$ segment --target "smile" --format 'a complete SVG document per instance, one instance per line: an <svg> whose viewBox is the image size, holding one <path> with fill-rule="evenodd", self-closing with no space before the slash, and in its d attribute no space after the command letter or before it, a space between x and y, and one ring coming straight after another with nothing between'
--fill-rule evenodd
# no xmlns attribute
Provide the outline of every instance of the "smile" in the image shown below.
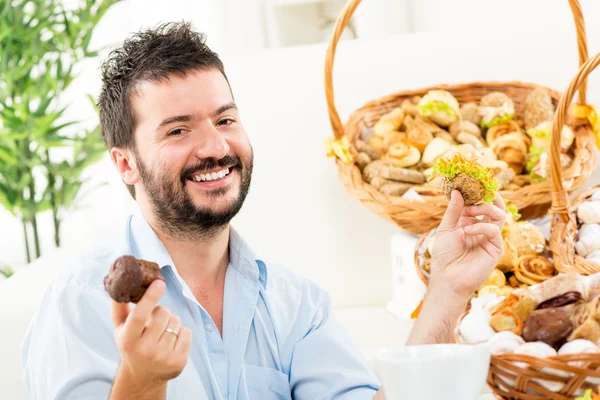
<svg viewBox="0 0 600 400"><path fill-rule="evenodd" d="M216 171L191 175L189 179L196 182L201 182L216 181L220 180L224 178L230 174L230 168L225 168L218 171Z"/></svg>

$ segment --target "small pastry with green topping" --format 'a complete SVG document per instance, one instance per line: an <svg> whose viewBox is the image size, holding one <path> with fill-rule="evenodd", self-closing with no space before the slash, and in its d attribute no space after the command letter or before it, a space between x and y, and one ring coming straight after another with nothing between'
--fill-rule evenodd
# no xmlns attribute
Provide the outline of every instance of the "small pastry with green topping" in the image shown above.
<svg viewBox="0 0 600 400"><path fill-rule="evenodd" d="M475 205L482 203L491 203L494 199L499 186L494 176L490 170L481 166L476 160L469 160L460 154L455 154L452 158L440 157L434 166L434 175L440 175L444 177L443 189L446 196L450 199L452 191L457 190L462 194L465 206Z"/></svg>
<svg viewBox="0 0 600 400"><path fill-rule="evenodd" d="M504 122L511 120L515 118L515 108L513 100L505 94L500 92L492 92L481 98L480 102L479 113L482 118L480 124L481 128L489 128Z"/></svg>
<svg viewBox="0 0 600 400"><path fill-rule="evenodd" d="M443 127L447 127L460 119L460 107L456 98L448 92L444 90L431 90L419 100L418 106L419 114L430 119L438 125Z"/></svg>

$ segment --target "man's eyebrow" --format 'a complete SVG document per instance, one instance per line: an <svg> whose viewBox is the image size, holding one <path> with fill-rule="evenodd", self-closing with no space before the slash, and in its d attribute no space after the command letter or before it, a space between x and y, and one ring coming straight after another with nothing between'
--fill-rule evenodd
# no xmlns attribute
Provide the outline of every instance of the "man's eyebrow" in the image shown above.
<svg viewBox="0 0 600 400"><path fill-rule="evenodd" d="M175 116L169 117L164 120L158 125L157 130L167 125L171 124L175 122L188 122L194 119L194 116L190 115L178 115L180 116Z"/></svg>
<svg viewBox="0 0 600 400"><path fill-rule="evenodd" d="M167 125L177 122L187 122L191 121L196 117L193 115L188 114L184 115L181 115L169 117L165 119L158 125L157 130ZM233 102L225 104L220 107L211 114L211 119L231 109L237 109L237 105Z"/></svg>
<svg viewBox="0 0 600 400"><path fill-rule="evenodd" d="M226 104L225 104L220 107L215 111L211 114L211 118L213 118L231 109L237 109L237 105L233 102L231 102Z"/></svg>

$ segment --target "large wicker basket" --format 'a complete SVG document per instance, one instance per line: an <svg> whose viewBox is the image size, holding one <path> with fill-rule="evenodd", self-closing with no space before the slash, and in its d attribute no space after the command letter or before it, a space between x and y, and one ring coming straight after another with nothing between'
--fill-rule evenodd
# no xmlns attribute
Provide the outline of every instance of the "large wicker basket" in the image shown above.
<svg viewBox="0 0 600 400"><path fill-rule="evenodd" d="M552 213L554 214L552 222L552 236L550 242L550 247L553 252L557 269L562 272L577 272L584 275L600 272L600 266L590 263L584 258L576 254L574 246L578 236L577 208L582 202L595 193L600 191L600 186L580 194L571 203L562 178L564 174L560 169L558 159L559 155L557 146L560 146L560 134L557 129L563 122L566 111L570 104L575 92L583 85L589 73L600 64L600 53L583 64L578 74L565 93L558 106L562 112L557 112L553 124L551 152L551 163L552 181L554 189L552 200ZM589 120L584 118L581 123L590 130Z"/></svg>
<svg viewBox="0 0 600 400"><path fill-rule="evenodd" d="M600 354L582 353L568 354L545 358L540 358L519 354L500 354L491 356L487 382L497 399L526 400L573 400L575 396L581 395L583 390L591 389L597 393L598 386L590 382L588 378L600 378ZM540 383L559 383L563 385L562 389L556 392L549 389ZM461 343L460 337L455 336L456 343ZM459 318L458 325L467 313Z"/></svg>
<svg viewBox="0 0 600 400"><path fill-rule="evenodd" d="M405 100L417 95L422 96L432 89L444 89L451 93L460 103L480 100L485 95L494 91L504 92L514 100L518 119L522 114L525 98L534 88L541 88L549 92L556 106L560 97L558 92L535 84L519 82L478 82L456 85L439 85L434 87L398 92L370 102L352 113L344 126L335 107L332 78L334 61L337 44L343 31L361 0L349 0L337 20L335 30L330 41L326 56L325 71L325 90L330 121L335 141L331 153L335 154L340 177L348 194L363 203L367 208L412 234L419 234L428 231L438 225L447 206L447 199L440 190L424 186L413 187L424 198L424 202L407 199L400 196L389 196L382 193L363 180L360 169L348 155L356 156L358 152L354 144L365 128L371 128L382 115L401 104ZM514 191L501 191L502 196L518 207L524 218L529 219L540 217L547 213L550 206L551 183L546 181L529 185ZM568 182L566 186L571 191L581 186L595 167L595 160L590 153L590 149L593 145L593 137L587 129L576 131L575 158L570 167L563 172L563 178ZM579 55L581 65L587 58L587 47L583 16L578 0L569 0L577 31ZM580 103L585 103L585 84L579 92Z"/></svg>

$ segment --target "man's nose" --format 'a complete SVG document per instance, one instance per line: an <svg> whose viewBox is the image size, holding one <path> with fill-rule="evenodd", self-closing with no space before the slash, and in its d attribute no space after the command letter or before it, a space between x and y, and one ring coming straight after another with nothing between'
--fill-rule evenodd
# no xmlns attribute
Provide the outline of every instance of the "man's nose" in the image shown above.
<svg viewBox="0 0 600 400"><path fill-rule="evenodd" d="M195 154L198 159L203 159L212 158L218 160L226 156L229 152L230 148L225 136L212 125L205 127L196 135L195 150Z"/></svg>

